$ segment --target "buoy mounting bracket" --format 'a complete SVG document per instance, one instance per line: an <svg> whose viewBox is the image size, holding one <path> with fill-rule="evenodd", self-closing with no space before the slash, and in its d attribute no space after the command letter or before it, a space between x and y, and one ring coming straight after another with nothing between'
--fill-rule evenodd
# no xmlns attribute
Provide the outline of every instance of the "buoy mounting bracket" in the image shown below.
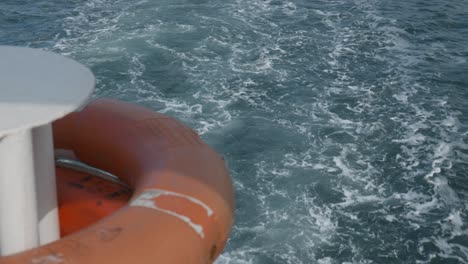
<svg viewBox="0 0 468 264"><path fill-rule="evenodd" d="M8 255L49 243L59 238L59 229L55 177L54 153L51 123L82 106L92 94L95 84L94 76L89 69L73 60L53 53L31 48L4 46L0 46L0 255Z"/></svg>

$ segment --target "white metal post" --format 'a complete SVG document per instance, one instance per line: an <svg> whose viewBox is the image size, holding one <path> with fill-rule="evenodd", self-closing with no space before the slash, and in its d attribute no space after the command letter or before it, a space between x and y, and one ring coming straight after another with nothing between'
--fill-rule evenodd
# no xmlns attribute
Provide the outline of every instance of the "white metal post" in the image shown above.
<svg viewBox="0 0 468 264"><path fill-rule="evenodd" d="M34 161L31 155L33 150L32 135L30 131L25 131L9 136L3 137L0 142L0 186L2 186L0 193L0 251L2 255L9 255L23 250L32 248L37 246L39 241L38 237L35 182L34 173Z"/></svg>
<svg viewBox="0 0 468 264"><path fill-rule="evenodd" d="M33 149L36 180L36 184L38 207L39 235L40 243L41 245L49 243L59 239L60 235L57 203L56 186L53 143L52 128L50 124L49 124L32 129L33 141Z"/></svg>
<svg viewBox="0 0 468 264"><path fill-rule="evenodd" d="M35 49L4 46L0 46L0 255L8 255L51 242L59 238L59 232L52 133L51 123L80 107L90 96L94 88L94 76L87 68L72 60L53 53Z"/></svg>

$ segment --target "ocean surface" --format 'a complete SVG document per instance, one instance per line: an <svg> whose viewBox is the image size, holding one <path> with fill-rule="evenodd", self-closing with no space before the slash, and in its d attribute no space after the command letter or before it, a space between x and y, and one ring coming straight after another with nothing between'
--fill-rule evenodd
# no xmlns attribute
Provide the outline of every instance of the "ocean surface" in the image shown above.
<svg viewBox="0 0 468 264"><path fill-rule="evenodd" d="M41 48L71 57L90 67L97 77L96 97L109 97L141 104L174 117L197 130L204 140L225 156L228 161L236 192L236 220L228 245L215 264L247 264L454 263L468 263L468 0L182 0L0 0L0 44Z"/></svg>

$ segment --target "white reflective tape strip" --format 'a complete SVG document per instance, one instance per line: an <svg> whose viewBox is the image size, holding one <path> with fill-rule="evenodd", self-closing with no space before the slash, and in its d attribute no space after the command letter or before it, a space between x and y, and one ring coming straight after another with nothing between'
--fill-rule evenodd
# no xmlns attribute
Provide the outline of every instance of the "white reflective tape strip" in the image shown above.
<svg viewBox="0 0 468 264"><path fill-rule="evenodd" d="M130 202L130 206L139 206L154 209L178 218L183 221L187 223L200 237L204 238L203 226L199 225L195 223L188 217L172 211L167 209L161 208L156 204L155 198L162 196L174 196L184 198L194 203L199 205L205 209L208 217L213 216L213 210L203 202L191 196L183 194L160 189L149 189L140 194L139 196Z"/></svg>

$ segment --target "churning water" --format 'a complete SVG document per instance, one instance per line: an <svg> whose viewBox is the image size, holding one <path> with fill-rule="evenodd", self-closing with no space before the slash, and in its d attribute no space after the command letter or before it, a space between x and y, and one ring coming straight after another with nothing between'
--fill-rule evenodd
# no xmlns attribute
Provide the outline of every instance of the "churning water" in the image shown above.
<svg viewBox="0 0 468 264"><path fill-rule="evenodd" d="M75 0L1 0L0 5L0 44L36 47L54 51L73 58L90 67L97 77L96 97L110 97L138 103L175 117L197 130L204 140L225 156L228 161L236 190L236 221L228 245L216 264L389 263L468 263L468 1L417 0Z"/></svg>

